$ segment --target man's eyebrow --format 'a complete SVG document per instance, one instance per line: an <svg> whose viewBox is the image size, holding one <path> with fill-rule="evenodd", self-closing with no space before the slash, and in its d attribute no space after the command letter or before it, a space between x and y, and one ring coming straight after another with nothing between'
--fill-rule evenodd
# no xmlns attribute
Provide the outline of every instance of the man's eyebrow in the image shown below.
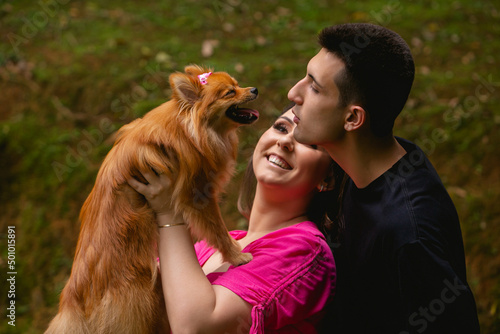
<svg viewBox="0 0 500 334"><path fill-rule="evenodd" d="M289 117L285 116L282 116L278 117L284 119L292 125L294 125L294 123Z"/></svg>
<svg viewBox="0 0 500 334"><path fill-rule="evenodd" d="M308 75L319 88L323 88L324 87L320 84L319 83L312 74L308 73Z"/></svg>

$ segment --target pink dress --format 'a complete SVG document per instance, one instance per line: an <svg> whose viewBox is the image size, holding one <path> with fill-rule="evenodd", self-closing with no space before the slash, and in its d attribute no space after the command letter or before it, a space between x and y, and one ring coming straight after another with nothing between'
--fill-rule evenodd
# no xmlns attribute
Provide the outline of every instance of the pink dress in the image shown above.
<svg viewBox="0 0 500 334"><path fill-rule="evenodd" d="M307 221L272 232L253 242L244 248L243 252L250 252L253 256L253 260L247 264L236 267L231 266L226 272L211 273L206 276L212 284L226 287L253 306L251 316L252 324L241 323L242 330L250 328L250 334L271 333L316 333L315 324L320 320L324 306L330 301L334 293L336 277L333 255L324 237L313 222ZM202 241L195 244L195 249L200 265L203 266L215 250ZM246 236L246 231L231 231L231 235L236 241Z"/></svg>

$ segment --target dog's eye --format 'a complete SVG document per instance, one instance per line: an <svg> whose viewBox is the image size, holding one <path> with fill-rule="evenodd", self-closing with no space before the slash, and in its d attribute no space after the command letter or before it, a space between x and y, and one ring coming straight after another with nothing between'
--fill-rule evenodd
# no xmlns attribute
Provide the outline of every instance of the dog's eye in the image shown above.
<svg viewBox="0 0 500 334"><path fill-rule="evenodd" d="M234 90L229 90L225 95L225 97L227 97L231 95L233 95L237 92Z"/></svg>

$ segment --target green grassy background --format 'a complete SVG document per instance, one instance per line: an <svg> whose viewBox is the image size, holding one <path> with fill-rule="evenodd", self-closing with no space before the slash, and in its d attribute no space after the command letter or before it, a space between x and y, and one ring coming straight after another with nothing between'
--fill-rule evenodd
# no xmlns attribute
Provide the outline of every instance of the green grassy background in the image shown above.
<svg viewBox="0 0 500 334"><path fill-rule="evenodd" d="M243 86L257 86L261 95L253 105L261 111L262 118L256 125L242 129L238 171L242 170L256 140L271 119L287 102L286 95L289 88L304 75L307 62L318 50L316 35L324 26L347 22L373 22L395 30L407 40L415 57L417 68L415 84L406 107L397 123L396 134L417 142L422 146L440 174L459 211L466 250L469 281L475 294L483 333L500 333L500 242L499 175L500 76L498 55L500 51L500 5L497 0L367 1L241 0L127 1L18 0L0 2L0 250L1 254L0 333L42 333L57 309L58 295L69 275L79 229L78 213L93 184L99 166L112 144L112 133L122 125L140 116L169 97L168 75L190 63L204 64L232 73ZM8 299L6 290L7 254L7 226L16 226L16 327L9 326L5 315ZM228 225L235 228L241 222L235 208L238 174L229 187L222 206ZM203 45L212 47L202 54Z"/></svg>

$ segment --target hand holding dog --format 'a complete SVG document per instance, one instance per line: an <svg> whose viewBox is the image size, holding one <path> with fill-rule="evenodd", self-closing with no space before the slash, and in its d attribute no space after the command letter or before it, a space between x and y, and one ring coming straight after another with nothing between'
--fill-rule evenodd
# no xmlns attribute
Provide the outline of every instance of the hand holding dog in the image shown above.
<svg viewBox="0 0 500 334"><path fill-rule="evenodd" d="M171 187L171 182L169 178L166 174L157 174L153 172L146 172L142 174L149 184L144 184L133 178L127 180L128 184L134 189L145 197L151 208L156 214L157 216L164 215L173 215L174 210L172 206Z"/></svg>

